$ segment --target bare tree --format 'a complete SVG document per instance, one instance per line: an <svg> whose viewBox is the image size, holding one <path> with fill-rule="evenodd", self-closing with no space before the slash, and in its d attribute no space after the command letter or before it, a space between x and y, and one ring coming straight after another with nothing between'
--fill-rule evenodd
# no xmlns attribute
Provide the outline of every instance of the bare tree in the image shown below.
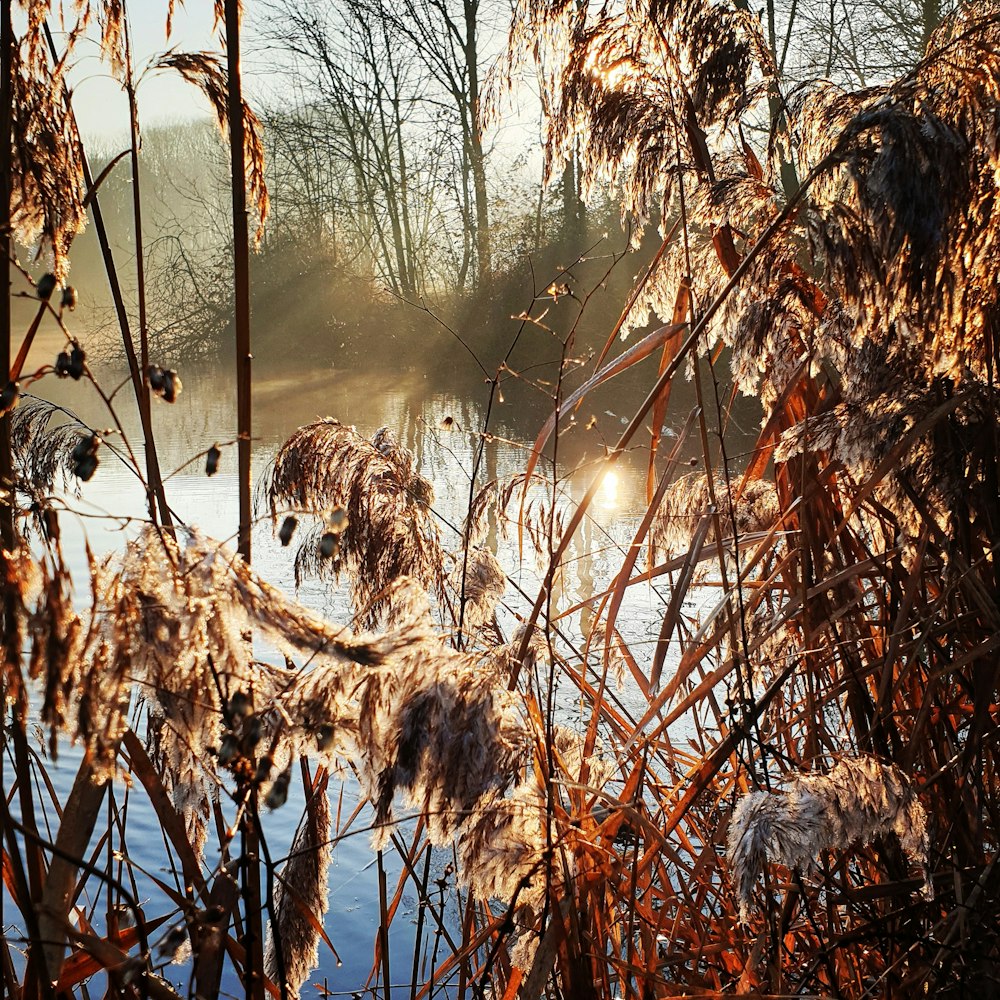
<svg viewBox="0 0 1000 1000"><path fill-rule="evenodd" d="M269 9L281 18L281 36L272 38L275 48L291 57L301 99L294 113L282 112L274 123L287 134L275 140L302 193L323 174L337 177L336 213L353 229L354 247L367 245L375 271L395 293L409 294L444 285L459 289L487 284L494 264L487 173L487 153L479 111L482 0L403 0L395 5L382 0L350 0L332 12L314 1L270 0ZM342 165L324 168L314 160L317 149ZM303 152L300 140L308 136L313 152ZM334 223L341 241L345 234L340 221Z"/></svg>
<svg viewBox="0 0 1000 1000"><path fill-rule="evenodd" d="M303 4L278 0L269 6L282 17L282 37L276 41L294 60L296 72L311 88L315 101L307 122L313 136L322 131L324 148L348 166L354 191L354 221L362 241L370 240L373 265L380 278L397 294L413 294L423 285L411 215L417 181L411 159L411 145L407 137L415 106L424 89L423 71L409 50L396 45L386 22L374 19L361 3L348 2L332 13L316 2ZM300 150L290 150L286 142L284 150L286 162L292 154L300 179L303 165Z"/></svg>
<svg viewBox="0 0 1000 1000"><path fill-rule="evenodd" d="M767 15L769 40L779 72L790 86L823 77L847 86L865 87L879 84L910 71L924 55L931 35L946 15L956 8L955 0L867 0L857 3L840 0L790 0L786 6L775 7L774 0L769 0Z"/></svg>
<svg viewBox="0 0 1000 1000"><path fill-rule="evenodd" d="M482 55L481 28L484 15L481 0L403 0L402 5L388 3L384 0L370 0L370 10L411 43L434 80L452 104L451 111L461 139L462 212L471 224L476 253L478 284L488 283L492 268L492 243L486 175L486 157L480 111L481 65Z"/></svg>

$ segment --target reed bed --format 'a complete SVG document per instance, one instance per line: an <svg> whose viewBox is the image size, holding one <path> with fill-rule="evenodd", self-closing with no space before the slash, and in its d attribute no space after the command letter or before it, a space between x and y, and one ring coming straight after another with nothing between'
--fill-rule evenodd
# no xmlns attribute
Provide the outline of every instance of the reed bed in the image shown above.
<svg viewBox="0 0 1000 1000"><path fill-rule="evenodd" d="M564 340L552 414L521 477L484 485L474 473L466 524L449 543L434 518L434 488L387 428L369 440L331 417L300 429L279 450L258 491L283 543L298 534L296 572L348 583L356 625L329 622L273 588L236 551L171 518L147 419L142 466L84 355L12 377L2 396L13 486L3 501L4 885L20 930L0 943L0 976L7 996L180 996L163 969L190 948L190 996L211 997L237 976L247 997L315 995L311 971L332 946L323 925L330 850L341 834L328 797L329 775L352 770L370 803L382 910L367 992L390 996L389 935L408 885L435 926L429 973L421 974L423 924L417 932L410 996L554 997L963 995L994 992L997 964L998 527L996 206L1000 15L992 3L972 3L944 21L912 74L856 95L821 86L799 95L757 152L741 137L778 85L758 23L744 9L692 0L608 9L525 0L517 8L506 68L537 59L546 100L550 165L576 147L589 183L620 183L626 209L667 219L662 251L625 308L618 330L638 329L650 310L668 324L572 391L575 327ZM6 165L10 215L21 239L43 238L55 264L35 296L81 352L51 295L65 280L65 254L82 221L84 160L58 61L46 55L43 3L3 62L15 85L14 158ZM653 415L649 504L611 581L585 601L591 617L582 649L554 583L606 472ZM147 489L150 521L112 558L90 561L90 594L74 593L61 547L59 486L92 476L102 460L125 462ZM590 388L657 352L659 376L578 502L542 448L575 432L566 412ZM162 912L137 897L115 794L127 780L160 820L175 882L161 880ZM107 401L110 432L87 427L14 386L78 372ZM679 446L663 456L660 433L672 380L690 375L699 401L682 434L701 445L701 474L679 479ZM53 754L69 739L84 751L63 812L50 816L29 719L35 704ZM658 634L631 646L616 624L628 591L652 580L668 594ZM539 560L539 593L517 597L485 525L491 515ZM750 460L732 461L724 435L732 391L755 395L764 407ZM266 820L301 779L307 802L288 857L271 857ZM430 848L452 850L463 903L454 923L433 902ZM80 5L81 26L96 13L111 66L124 67L121 7ZM174 68L211 86L219 113L229 105L220 61L172 56ZM141 412L164 374L129 366ZM571 688L584 711L572 729L556 710L556 691ZM615 674L639 691L641 710L629 712L612 691ZM398 851L404 870L392 895L381 860ZM77 903L87 892L102 901L103 920L85 918ZM262 639L284 654L281 665L254 658ZM261 170L241 179L264 209Z"/></svg>

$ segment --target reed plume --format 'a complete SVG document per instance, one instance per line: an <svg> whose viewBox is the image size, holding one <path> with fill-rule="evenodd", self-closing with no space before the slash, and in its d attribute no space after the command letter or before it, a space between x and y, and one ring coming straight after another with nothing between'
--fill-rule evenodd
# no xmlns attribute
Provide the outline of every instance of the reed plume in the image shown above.
<svg viewBox="0 0 1000 1000"><path fill-rule="evenodd" d="M358 637L323 622L264 583L224 547L193 532L183 547L151 527L129 546L120 562L92 563L92 609L81 619L71 608L68 574L56 557L30 574L22 568L24 580L40 579L41 602L27 616L34 634L31 673L43 679L46 696L44 718L53 728L83 742L108 777L134 685L150 702L156 753L178 809L188 818L192 840L203 843L202 820L215 778L210 750L221 744L228 703L241 694L262 708L271 707L280 693L292 701L296 676L253 660L251 638L256 630L290 655L304 655L317 664L359 665L370 670L385 662L389 652L415 640L410 636Z"/></svg>
<svg viewBox="0 0 1000 1000"><path fill-rule="evenodd" d="M120 571L112 578L117 600L113 616L98 616L102 655L128 667L117 671L119 697L133 680L140 682L158 717L156 754L194 844L204 843L203 810L216 777L209 748L223 747L231 730L235 699L246 696L263 728L262 745L270 745L272 772L282 770L294 754L306 754L325 764L348 758L356 762L360 781L376 808L375 845L384 845L392 829L394 802L398 799L425 818L432 843L448 844L470 824L481 824L483 809L495 809L529 757L533 739L522 717L521 698L498 684L495 675L482 670L478 657L453 651L431 630L426 604L396 632L383 636L356 636L322 622L265 584L227 548L193 532L183 548L150 529L130 547ZM292 658L306 656L309 669L279 668L252 661L250 637L258 631Z"/></svg>
<svg viewBox="0 0 1000 1000"><path fill-rule="evenodd" d="M925 879L925 893L932 892L927 877L929 843L926 814L912 786L899 769L869 756L841 760L826 774L794 775L778 792L750 792L741 799L734 810L728 834L728 859L739 899L741 921L748 922L756 883L768 860L795 869L810 869L823 851L847 851L859 844L867 844L884 833L895 833L907 854L917 863Z"/></svg>
<svg viewBox="0 0 1000 1000"><path fill-rule="evenodd" d="M394 581L410 576L428 591L443 594L445 581L443 551L429 508L434 495L429 483L413 471L412 456L390 442L387 432L378 437L378 446L336 420L328 419L302 427L280 448L263 488L273 515L284 506L319 515L339 508L346 514L346 525L337 534L337 551L323 554L324 525L318 525L299 551L296 561L297 575L310 571L337 576L342 568L349 574L355 608L370 627L376 627L392 610L388 596Z"/></svg>
<svg viewBox="0 0 1000 1000"><path fill-rule="evenodd" d="M516 474L506 479L488 482L474 497L466 520L465 534L471 546L486 536L490 512L496 517L501 538L508 540L516 536L520 545L526 538L540 568L547 566L551 551L559 545L570 517L572 500L560 489L553 499L551 482L538 475Z"/></svg>
<svg viewBox="0 0 1000 1000"><path fill-rule="evenodd" d="M203 93L210 103L221 131L226 135L229 130L229 90L224 69L224 61L217 54L209 52L186 52L170 51L159 58L156 64L160 68L173 70ZM265 173L265 151L262 125L256 114L247 102L243 100L242 107L245 164L247 168L246 189L257 216L255 242L259 247L270 210L270 202Z"/></svg>
<svg viewBox="0 0 1000 1000"><path fill-rule="evenodd" d="M711 496L707 475L703 473L696 473L678 479L665 492L651 529L651 537L655 551L669 555L685 552L689 548L694 531L700 520L712 511ZM774 483L761 479L749 481L738 495L723 481L716 482L719 521L726 536L731 535L735 538L755 532L768 531L778 519L780 508ZM705 538L707 543L715 542L715 523L711 523Z"/></svg>
<svg viewBox="0 0 1000 1000"><path fill-rule="evenodd" d="M328 873L332 858L331 833L331 815L326 776L318 777L309 791L305 813L293 840L288 859L276 881L274 892L274 905L276 912L276 927L269 926L264 962L265 975L273 982L278 983L280 979L277 949L280 943L285 984L290 995L297 998L307 978L319 963L319 927L329 906Z"/></svg>
<svg viewBox="0 0 1000 1000"><path fill-rule="evenodd" d="M93 435L94 430L71 416L52 403L26 393L21 396L20 404L11 414L11 444L15 467L17 489L27 494L30 499L40 503L59 486L70 484L74 469L73 452L82 435Z"/></svg>
<svg viewBox="0 0 1000 1000"><path fill-rule="evenodd" d="M456 608L464 594L464 623L472 630L492 621L497 607L506 590L507 580L502 566L496 556L486 548L478 546L468 550L467 560L457 557L449 582Z"/></svg>

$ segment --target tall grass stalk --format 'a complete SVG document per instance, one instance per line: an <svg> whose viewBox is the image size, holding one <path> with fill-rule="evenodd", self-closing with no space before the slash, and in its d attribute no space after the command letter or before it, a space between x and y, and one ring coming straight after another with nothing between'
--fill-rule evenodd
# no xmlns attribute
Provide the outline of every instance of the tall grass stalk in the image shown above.
<svg viewBox="0 0 1000 1000"><path fill-rule="evenodd" d="M233 227L234 291L234 318L236 342L237 426L238 434L239 552L249 562L251 556L251 509L252 360L250 335L249 220L246 197L247 179L241 69L240 33L242 9L241 0L224 0L225 11L228 111Z"/></svg>
<svg viewBox="0 0 1000 1000"><path fill-rule="evenodd" d="M95 229L126 358L145 444L145 485L150 518L170 529L174 523L166 498L153 431L145 371L137 355L125 298L103 212L97 184L91 170L86 151L81 145L79 151L81 176L88 195L88 205ZM42 27L52 63L57 64L69 53L58 54L47 20ZM137 136L132 135L137 125L134 92L130 100L130 146L136 142ZM63 93L70 115L75 119L70 92L63 83ZM142 262L137 260L137 267L141 275ZM135 201L132 211L141 206Z"/></svg>
<svg viewBox="0 0 1000 1000"><path fill-rule="evenodd" d="M5 141L0 149L0 259L0 340L0 372L6 385L11 367L11 252L13 243L11 222L12 158L9 144ZM13 95L12 80L13 68L12 55L14 43L11 0L4 0L0 9L0 131L5 137L11 133ZM0 481L5 492L0 501L0 536L5 550L12 551L16 543L13 527L13 499L6 494L7 484L12 482L13 472L10 442L10 421L5 415L0 421Z"/></svg>

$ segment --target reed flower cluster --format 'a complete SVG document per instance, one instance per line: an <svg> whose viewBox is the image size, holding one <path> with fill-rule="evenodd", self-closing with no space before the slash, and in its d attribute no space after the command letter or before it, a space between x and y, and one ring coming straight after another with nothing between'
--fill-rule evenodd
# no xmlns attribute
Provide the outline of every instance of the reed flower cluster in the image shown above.
<svg viewBox="0 0 1000 1000"><path fill-rule="evenodd" d="M929 844L926 813L910 783L895 766L885 764L872 757L843 758L827 774L808 774L792 776L777 792L755 791L742 797L731 816L728 838L728 859L739 900L741 921L749 922L755 886L768 861L798 870L812 869L824 851L846 852L890 832L896 835L904 851L917 863L925 879L925 891L930 894L930 883L927 879Z"/></svg>
<svg viewBox="0 0 1000 1000"><path fill-rule="evenodd" d="M288 859L276 881L274 892L276 924L269 927L264 962L265 973L272 982L280 982L282 970L289 994L298 996L302 986L319 962L319 928L329 905L328 874L332 859L331 832L331 810L325 779L315 782L309 793L305 815L294 837ZM282 949L280 963L278 949Z"/></svg>
<svg viewBox="0 0 1000 1000"><path fill-rule="evenodd" d="M516 536L520 548L526 541L535 556L538 567L545 568L551 553L559 544L565 531L572 507L570 499L558 490L553 498L553 485L538 475L516 474L505 479L488 482L474 497L468 514L465 534L472 545L485 536L490 513L496 518L500 537L506 540Z"/></svg>
<svg viewBox="0 0 1000 1000"><path fill-rule="evenodd" d="M504 594L507 584L506 575L498 559L490 550L479 545L469 550L466 558L458 557L449 580L455 608L464 595L464 624L473 629L491 622L497 607Z"/></svg>
<svg viewBox="0 0 1000 1000"><path fill-rule="evenodd" d="M440 594L444 588L444 555L429 507L434 493L429 483L414 472L412 454L400 447L387 430L379 431L369 443L352 428L330 418L302 427L280 448L263 488L274 517L282 506L318 514L339 508L347 512L348 522L339 535L338 551L326 553L322 546L324 532L321 525L300 547L296 563L297 574L308 572L337 575L342 568L348 571L356 610L371 628L377 626L392 607L388 592L393 582L405 575L414 579L425 589Z"/></svg>
<svg viewBox="0 0 1000 1000"><path fill-rule="evenodd" d="M686 552L690 546L692 537L701 519L713 516L712 498L706 473L695 473L678 479L668 487L653 522L651 537L655 551L671 555ZM750 480L739 493L734 483L731 488L722 480L717 478L715 485L718 518L724 533L723 537L732 537L737 540L743 535L769 530L778 519L780 508L774 484L766 479ZM717 541L714 517L704 538L707 543Z"/></svg>

